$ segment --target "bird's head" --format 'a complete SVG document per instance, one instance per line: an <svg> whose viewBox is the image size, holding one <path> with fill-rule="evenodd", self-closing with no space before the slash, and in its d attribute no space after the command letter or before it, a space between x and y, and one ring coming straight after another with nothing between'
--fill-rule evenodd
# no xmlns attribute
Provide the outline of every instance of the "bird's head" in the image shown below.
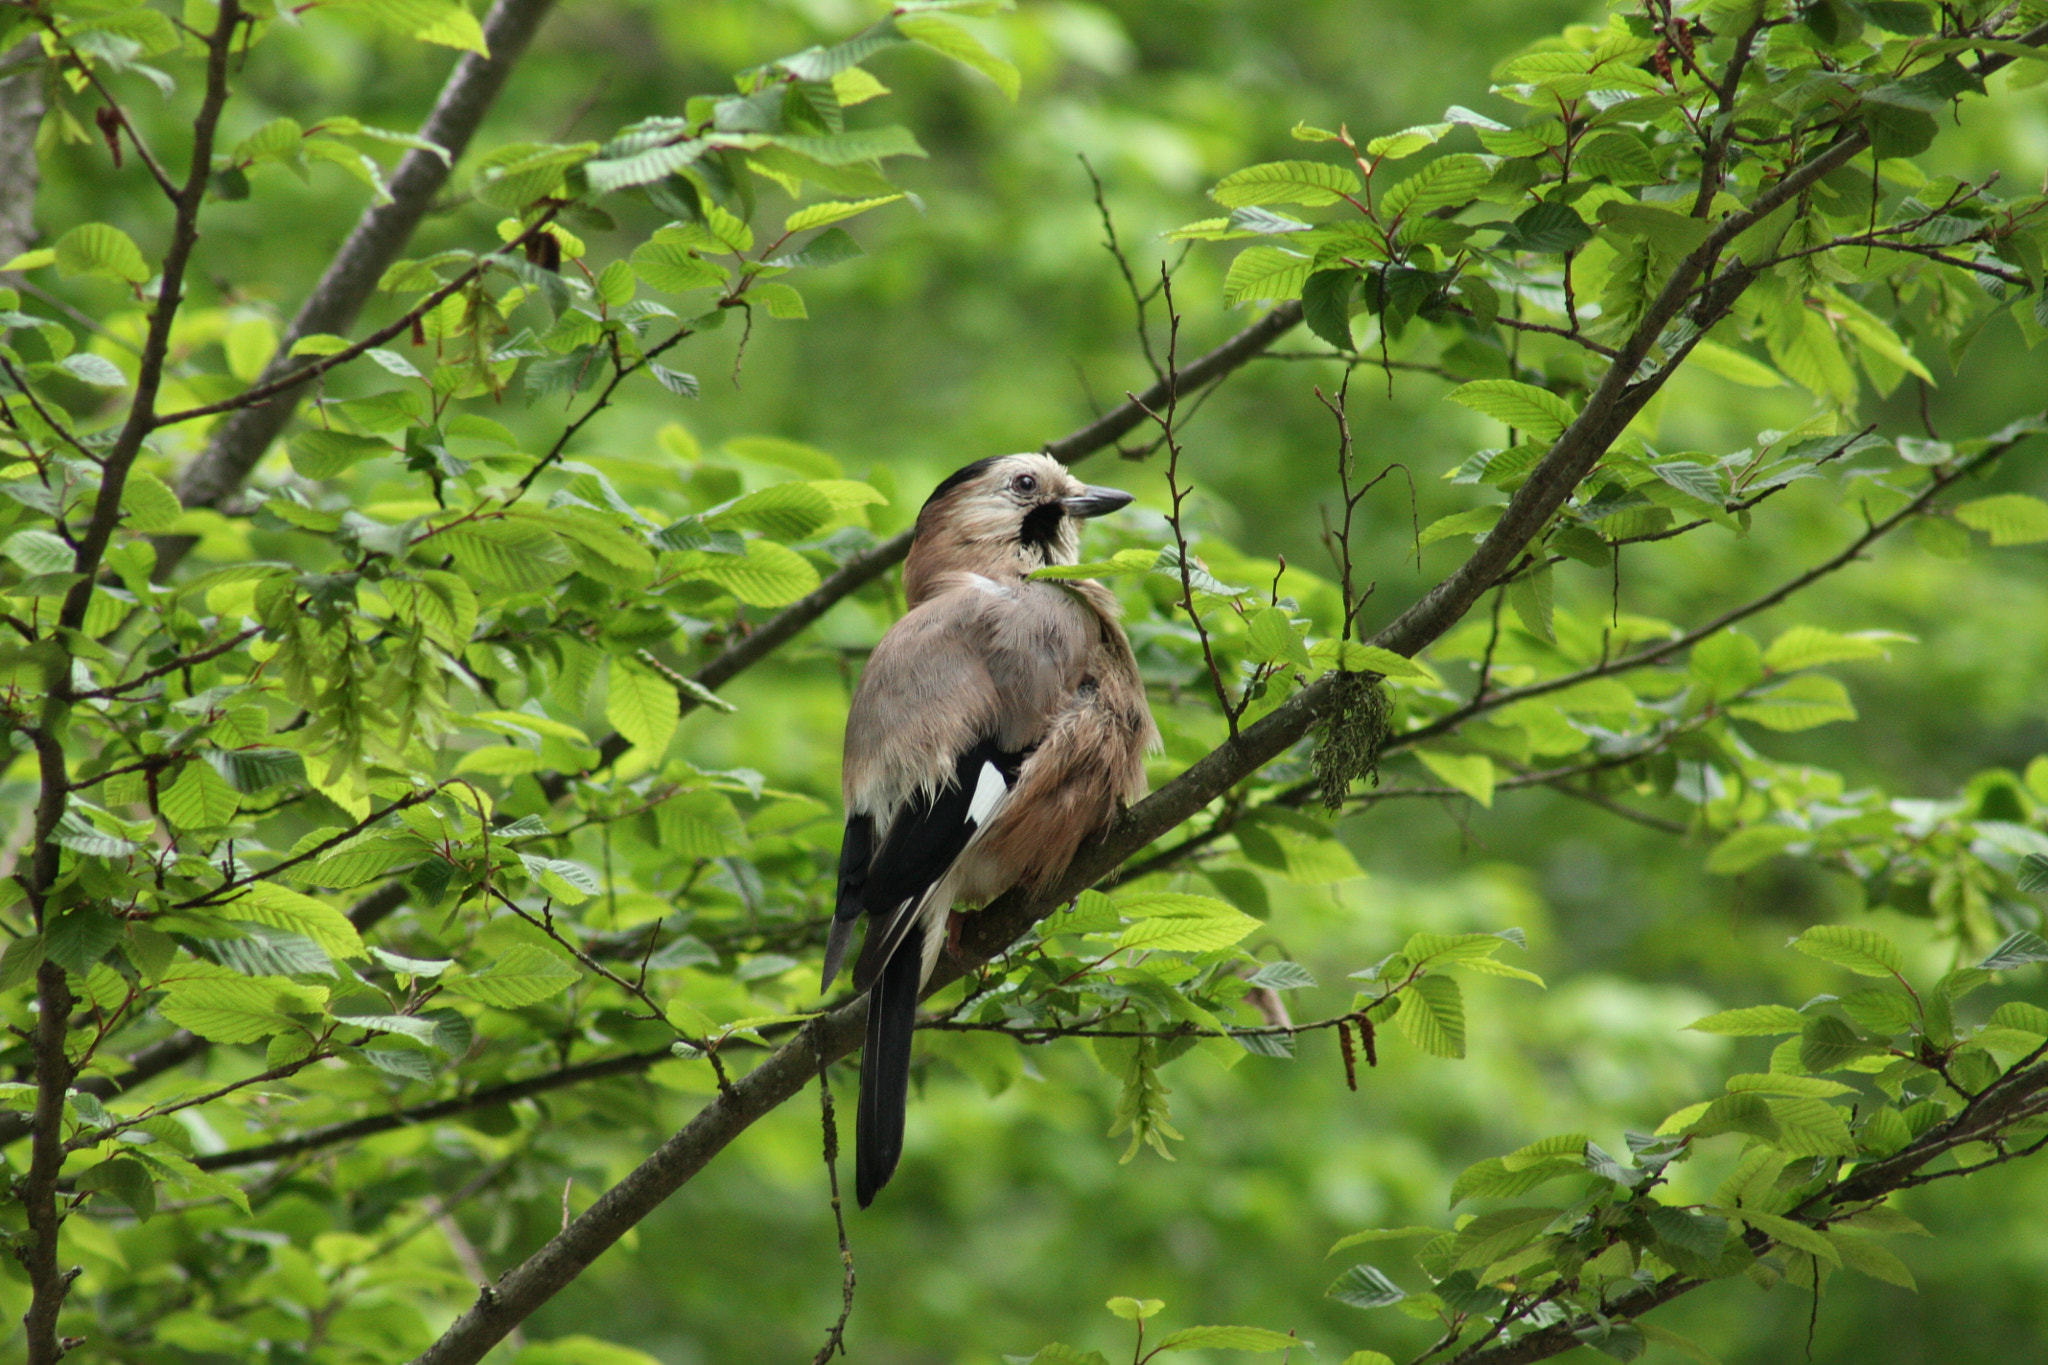
<svg viewBox="0 0 2048 1365"><path fill-rule="evenodd" d="M1049 455L1026 453L984 459L964 467L940 483L921 509L905 575L906 596L912 606L922 599L940 574L966 572L1003 579L1044 566L1079 563L1079 521L1127 506L1133 495L1120 490L1085 484Z"/></svg>

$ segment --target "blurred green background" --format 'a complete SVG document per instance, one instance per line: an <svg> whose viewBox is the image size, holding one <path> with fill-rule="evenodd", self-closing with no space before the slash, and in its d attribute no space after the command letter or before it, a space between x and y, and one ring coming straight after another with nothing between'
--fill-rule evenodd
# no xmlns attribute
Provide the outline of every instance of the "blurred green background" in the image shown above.
<svg viewBox="0 0 2048 1365"><path fill-rule="evenodd" d="M1394 1042L1351 1094L1330 1036L1305 1039L1295 1062L1251 1059L1227 1074L1196 1053L1172 1068L1179 1161L1122 1155L1108 1129L1117 1090L1075 1043L1034 1049L999 1096L944 1060L924 1071L902 1171L875 1209L848 1217L860 1282L849 1342L857 1362L992 1362L1056 1339L1122 1356L1131 1330L1102 1309L1111 1294L1166 1299L1158 1330L1215 1321L1298 1330L1330 1362L1361 1346L1412 1356L1435 1332L1390 1310L1367 1316L1321 1296L1351 1257L1324 1258L1333 1240L1362 1227L1445 1222L1449 1181L1466 1164L1561 1130L1584 1129L1609 1148L1763 1060L1765 1044L1680 1032L1709 1010L1842 989L1837 973L1781 948L1806 923L1863 912L1853 885L1779 860L1738 883L1702 872L1703 846L1544 794L1504 794L1492 811L1433 801L1383 801L1342 827L1368 878L1325 889L1269 882L1271 933L1249 945L1305 962L1326 985L1289 1000L1298 1018L1346 1009L1345 979L1419 929L1523 927L1549 991L1492 979L1472 983L1470 1059L1439 1063ZM678 363L704 381L694 404L631 387L571 452L630 473L643 502L692 446L758 484L775 471L722 452L731 438L772 435L824 448L853 476L898 490L898 524L936 478L966 461L1055 439L1149 380L1083 157L1141 284L1182 252L1160 234L1207 213L1204 188L1239 165L1303 153L1286 131L1298 121L1375 133L1437 118L1453 102L1505 114L1485 93L1488 68L1526 42L1601 11L1551 0L1141 0L1096 4L1028 0L977 29L1022 68L1022 100L908 49L875 64L931 159L897 169L920 197L854 225L868 255L809 282L810 322L759 324L741 358L730 327ZM1755 627L1764 638L1794 619L1913 635L1890 662L1845 668L1863 720L1778 740L1778 756L1809 759L1903 796L1948 797L1974 773L2048 752L2048 553L2037 547L1951 561L1901 540ZM809 1097L765 1120L527 1327L534 1340L584 1331L636 1345L669 1364L809 1359L839 1308L841 1275ZM2048 1172L2036 1163L1902 1197L1937 1240L1900 1246L1922 1292L1838 1278L1815 1318L1803 1291L1723 1283L1656 1315L1727 1362L2037 1360L2048 1337ZM476 144L592 137L726 86L730 71L853 31L880 11L856 0L586 0L555 12ZM1319 509L1335 496L1333 424L1312 391L1342 382L1329 361L1265 359L1202 405L1185 432L1196 524L1250 552L1326 571ZM1441 477L1489 433L1429 374L1358 372L1350 405L1365 467L1406 466L1366 502L1370 623L1391 617L1457 562L1455 543L1412 554L1412 528L1470 501ZM734 684L737 715L693 714L686 749L701 764L742 763L836 805L838 743L849 671L837 647L871 643L894 609L880 588L841 608L808 646ZM230 139L278 113L414 128L451 60L338 17L260 49L227 120ZM487 1268L512 1265L665 1134L618 1120L656 1093L671 1126L699 1102L656 1077L549 1097L544 1141L575 1183L537 1171L460 1217ZM362 186L322 166L310 179L222 209L201 248L202 296L286 316L362 204ZM1619 589L1624 610L1694 622L1830 554L1860 523L1810 485L1771 504L1771 533L1628 556ZM1944 438L1977 435L2045 402L2048 368L2001 318L1978 338L1959 375L1936 353L1926 419ZM2003 77L1931 154L1953 171L2032 185L2048 173L2048 88L2008 91ZM1813 411L1802 391L1741 388L1701 375L1660 399L1663 448L1730 451ZM48 155L38 221L112 220L156 248L97 142ZM1185 358L1251 320L1219 304L1229 247L1196 246L1174 276ZM1102 456L1086 472L1139 493L1139 512L1108 537L1156 544L1165 496L1161 467ZM415 251L490 240L496 213L456 199L430 221ZM1575 564L1559 571L1560 608L1589 617L1606 609L1613 584ZM1925 434L1911 384L1864 414L1888 433ZM1888 911L1873 919L1936 965L1955 949ZM2000 472L2003 486L2048 490L2038 447ZM1403 1279L1400 1243L1364 1256ZM618 254L591 232L593 262Z"/></svg>

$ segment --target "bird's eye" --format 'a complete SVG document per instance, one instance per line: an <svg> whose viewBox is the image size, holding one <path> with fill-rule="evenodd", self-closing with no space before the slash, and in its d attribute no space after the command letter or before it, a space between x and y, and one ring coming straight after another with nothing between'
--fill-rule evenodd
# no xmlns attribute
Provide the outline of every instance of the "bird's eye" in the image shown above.
<svg viewBox="0 0 2048 1365"><path fill-rule="evenodd" d="M1038 482L1035 476L1027 473L1017 475L1012 482L1013 489L1021 493L1030 493L1036 490Z"/></svg>

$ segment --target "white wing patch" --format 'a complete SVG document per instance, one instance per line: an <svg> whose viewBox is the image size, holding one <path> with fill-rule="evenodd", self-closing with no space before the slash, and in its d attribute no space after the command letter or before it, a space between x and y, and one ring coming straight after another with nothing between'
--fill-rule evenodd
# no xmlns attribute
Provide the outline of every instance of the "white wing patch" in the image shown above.
<svg viewBox="0 0 2048 1365"><path fill-rule="evenodd" d="M967 819L978 827L983 824L1008 792L1008 783L1001 771L993 763L983 762L967 814Z"/></svg>

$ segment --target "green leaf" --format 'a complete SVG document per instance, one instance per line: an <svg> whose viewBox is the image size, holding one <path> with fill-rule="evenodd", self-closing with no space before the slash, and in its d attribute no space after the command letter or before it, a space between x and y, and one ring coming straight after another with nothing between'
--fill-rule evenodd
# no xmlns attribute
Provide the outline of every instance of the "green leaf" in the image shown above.
<svg viewBox="0 0 2048 1365"><path fill-rule="evenodd" d="M1326 1291L1326 1295L1350 1306L1367 1309L1393 1305L1408 1297L1407 1293L1374 1266L1360 1264L1349 1269Z"/></svg>
<svg viewBox="0 0 2048 1365"><path fill-rule="evenodd" d="M1664 208L1623 200L1610 200L1600 205L1595 214L1602 224L1620 236L1642 238L1670 257L1681 257L1689 254L1703 243L1711 231L1711 223Z"/></svg>
<svg viewBox="0 0 2048 1365"><path fill-rule="evenodd" d="M2033 543L2048 539L2048 502L2029 495L2013 493L1996 495L1960 504L1954 508L1954 518L1970 528L1986 532L1994 546Z"/></svg>
<svg viewBox="0 0 2048 1365"><path fill-rule="evenodd" d="M2037 962L2048 961L2048 941L2031 932L2022 930L2014 932L1978 965L1985 970L2007 970Z"/></svg>
<svg viewBox="0 0 2048 1365"><path fill-rule="evenodd" d="M1835 1069L1882 1050L1878 1046L1863 1039L1844 1021L1829 1015L1821 1015L1808 1019L1803 1029L1798 1052L1799 1064L1808 1071L1823 1072Z"/></svg>
<svg viewBox="0 0 2048 1365"><path fill-rule="evenodd" d="M1395 133L1376 137L1366 142L1365 151L1367 156L1383 160L1402 159L1435 144L1455 125L1449 122L1413 126ZM1301 130L1296 129L1296 136L1300 138Z"/></svg>
<svg viewBox="0 0 2048 1365"><path fill-rule="evenodd" d="M1359 279L1358 271L1349 267L1315 271L1306 277L1301 290L1304 320L1315 335L1340 351L1349 351L1355 346L1350 321L1350 307L1352 292Z"/></svg>
<svg viewBox="0 0 2048 1365"><path fill-rule="evenodd" d="M1265 607L1251 614L1247 620L1247 641L1253 658L1268 662L1289 662L1304 670L1313 669L1313 664L1304 640L1295 627L1289 613L1277 607Z"/></svg>
<svg viewBox="0 0 2048 1365"><path fill-rule="evenodd" d="M1711 1260L1717 1257L1726 1241L1729 1227L1726 1219L1707 1214L1695 1213L1662 1205L1655 1205L1646 1213L1649 1223L1660 1239L1703 1259Z"/></svg>
<svg viewBox="0 0 2048 1365"><path fill-rule="evenodd" d="M1468 201L1488 184L1495 170L1488 159L1468 153L1455 153L1435 159L1386 191L1379 206L1383 215L1393 218Z"/></svg>
<svg viewBox="0 0 2048 1365"><path fill-rule="evenodd" d="M1161 1340L1154 1349L1160 1352L1177 1349L1224 1349L1258 1353L1289 1350L1305 1345L1299 1338L1291 1334L1260 1328L1240 1326L1194 1326L1176 1331Z"/></svg>
<svg viewBox="0 0 2048 1365"><path fill-rule="evenodd" d="M328 0L338 7L358 9L407 36L485 56L489 55L481 27L475 17L456 0Z"/></svg>
<svg viewBox="0 0 2048 1365"><path fill-rule="evenodd" d="M1791 946L1808 955L1846 968L1861 975L1877 977L1904 976L1904 964L1902 954L1896 945L1876 931L1859 927L1836 925L1819 925L1810 928L1791 942Z"/></svg>
<svg viewBox="0 0 2048 1365"><path fill-rule="evenodd" d="M1404 1239L1421 1236L1435 1237L1441 1233L1440 1228L1418 1225L1397 1228L1371 1229L1348 1235L1334 1243L1326 1255L1332 1255L1356 1245Z"/></svg>
<svg viewBox="0 0 2048 1365"><path fill-rule="evenodd" d="M200 946L209 957L227 967L249 976L338 975L338 971L321 946L305 935L256 923L234 926L243 930L240 937L202 940Z"/></svg>
<svg viewBox="0 0 2048 1365"><path fill-rule="evenodd" d="M904 199L902 192L888 195L852 201L829 201L807 206L788 216L784 224L785 236L841 222L881 206Z"/></svg>
<svg viewBox="0 0 2048 1365"><path fill-rule="evenodd" d="M1593 238L1593 231L1570 205L1558 202L1547 201L1537 203L1516 217L1509 232L1503 233L1501 248L1545 254L1561 255L1577 249Z"/></svg>
<svg viewBox="0 0 2048 1365"><path fill-rule="evenodd" d="M2000 1005L1991 1015L1987 1022L1994 1027L2004 1028L2032 1034L2044 1038L2048 1038L2048 1009L2023 1001L2011 1001Z"/></svg>
<svg viewBox="0 0 2048 1365"><path fill-rule="evenodd" d="M202 762L186 762L176 780L159 794L159 812L175 830L188 831L223 827L233 820L240 806L240 794L209 764Z"/></svg>
<svg viewBox="0 0 2048 1365"><path fill-rule="evenodd" d="M1809 832L1782 825L1753 825L1735 832L1714 848L1706 860L1705 867L1710 872L1721 875L1740 875L1784 852L1792 845L1813 838Z"/></svg>
<svg viewBox="0 0 2048 1365"><path fill-rule="evenodd" d="M1253 246L1240 253L1232 262L1226 275L1224 290L1226 305L1233 306L1246 300L1291 299L1299 296L1305 285L1312 264L1309 258L1294 252L1271 246Z"/></svg>
<svg viewBox="0 0 2048 1365"><path fill-rule="evenodd" d="M804 539L833 519L836 509L823 490L807 482L788 482L767 487L715 507L702 514L703 525L712 528L732 527L758 530L784 542Z"/></svg>
<svg viewBox="0 0 2048 1365"><path fill-rule="evenodd" d="M679 722L679 708L676 690L662 676L634 660L617 656L611 662L605 714L608 721L651 761L657 761L666 750Z"/></svg>
<svg viewBox="0 0 2048 1365"><path fill-rule="evenodd" d="M903 37L963 64L992 80L1012 104L1018 99L1021 81L1017 68L1010 62L994 55L973 35L955 23L932 15L904 14L896 18L894 26Z"/></svg>
<svg viewBox="0 0 2048 1365"><path fill-rule="evenodd" d="M1467 1198L1480 1197L1514 1198L1556 1178L1587 1173L1582 1159L1559 1159L1537 1163L1516 1171L1507 1171L1503 1157L1493 1157L1474 1164L1463 1171L1454 1181L1448 1203L1453 1206Z"/></svg>
<svg viewBox="0 0 2048 1365"><path fill-rule="evenodd" d="M64 540L51 532L30 528L17 531L0 546L0 554L31 575L70 572L75 562L75 552Z"/></svg>
<svg viewBox="0 0 2048 1365"><path fill-rule="evenodd" d="M1783 672L1850 660L1889 658L1888 643L1912 643L1912 637L1891 632L1875 631L1844 634L1813 626L1793 626L1780 634L1763 653L1764 666L1774 671Z"/></svg>
<svg viewBox="0 0 2048 1365"><path fill-rule="evenodd" d="M365 459L394 453L392 442L376 437L354 435L338 431L316 429L298 433L288 441L287 448L294 471L305 478L319 480L334 478Z"/></svg>
<svg viewBox="0 0 2048 1365"><path fill-rule="evenodd" d="M108 224L86 223L69 230L55 245L55 261L62 276L97 275L135 285L145 284L153 274L138 246L125 232Z"/></svg>
<svg viewBox="0 0 2048 1365"><path fill-rule="evenodd" d="M1229 947L1262 927L1261 921L1228 908L1228 914L1201 918L1175 916L1141 919L1125 928L1113 946L1117 950L1136 948L1151 951L1180 951L1203 952Z"/></svg>
<svg viewBox="0 0 2048 1365"><path fill-rule="evenodd" d="M532 591L549 587L577 569L578 560L558 536L532 521L502 519L466 521L435 537L454 555L457 567L469 578L515 591Z"/></svg>
<svg viewBox="0 0 2048 1365"><path fill-rule="evenodd" d="M1491 808L1495 782L1495 773L1492 761L1484 754L1460 755L1429 749L1416 749L1416 757L1433 773L1448 785L1469 796L1483 807Z"/></svg>
<svg viewBox="0 0 2048 1365"><path fill-rule="evenodd" d="M678 579L707 581L716 585L748 605L767 607L787 606L819 586L818 570L806 558L773 541L755 539L747 541L745 555L721 555L689 550L676 555L671 569Z"/></svg>
<svg viewBox="0 0 2048 1365"><path fill-rule="evenodd" d="M1711 340L1701 339L1695 343L1687 358L1688 362L1732 382L1749 387L1764 388L1782 387L1786 379L1769 366L1740 351Z"/></svg>
<svg viewBox="0 0 2048 1365"><path fill-rule="evenodd" d="M162 982L165 994L156 1007L167 1021L217 1043L246 1043L300 1028L290 1014L317 1011L323 994L273 978L253 978L211 963L181 963Z"/></svg>
<svg viewBox="0 0 2048 1365"><path fill-rule="evenodd" d="M1401 991L1401 1005L1395 1017L1396 1025L1417 1048L1432 1055L1450 1059L1463 1058L1465 1051L1465 1024L1461 989L1452 977L1434 975L1418 978Z"/></svg>
<svg viewBox="0 0 2048 1365"><path fill-rule="evenodd" d="M1492 379L1469 382L1447 395L1449 399L1539 438L1555 440L1576 418L1577 412L1562 399L1539 387L1511 380Z"/></svg>
<svg viewBox="0 0 2048 1365"><path fill-rule="evenodd" d="M1480 1272L1534 1240L1563 1212L1554 1206L1499 1208L1479 1215L1461 1229L1453 1246L1453 1268Z"/></svg>
<svg viewBox="0 0 2048 1365"><path fill-rule="evenodd" d="M533 1004L563 992L577 980L579 971L572 961L556 952L531 943L514 943L486 968L475 971L453 970L443 975L440 982L448 992L500 1008L511 1009Z"/></svg>
<svg viewBox="0 0 2048 1365"><path fill-rule="evenodd" d="M923 158L927 155L910 131L897 125L872 128L818 136L777 135L776 144L798 152L827 166L847 166L905 155Z"/></svg>
<svg viewBox="0 0 2048 1365"><path fill-rule="evenodd" d="M85 976L123 937L121 923L102 910L90 907L74 907L54 919L43 935L43 949L49 959L78 976Z"/></svg>
<svg viewBox="0 0 2048 1365"><path fill-rule="evenodd" d="M1118 1296L1110 1299L1105 1305L1112 1314L1127 1321L1145 1321L1165 1308L1165 1301L1157 1299L1141 1300L1126 1296Z"/></svg>
<svg viewBox="0 0 2048 1365"><path fill-rule="evenodd" d="M1554 582L1551 567L1547 564L1540 565L1518 576L1508 585L1507 600L1526 630L1546 642L1555 642L1554 615Z"/></svg>
<svg viewBox="0 0 2048 1365"><path fill-rule="evenodd" d="M1730 1208L1707 1205L1707 1211L1724 1218L1739 1221L1758 1230L1791 1248L1817 1257L1833 1265L1841 1265L1841 1259L1833 1244L1826 1235L1810 1227L1779 1215L1767 1213L1751 1208Z"/></svg>
<svg viewBox="0 0 2048 1365"><path fill-rule="evenodd" d="M1843 1267L1882 1281L1917 1292L1917 1285L1914 1276L1901 1259L1881 1244L1851 1231L1832 1233L1830 1239Z"/></svg>
<svg viewBox="0 0 2048 1365"><path fill-rule="evenodd" d="M703 259L686 247L677 243L653 240L636 247L630 257L632 267L641 280L649 286L667 293L681 293L700 288L724 286L728 276L722 268Z"/></svg>
<svg viewBox="0 0 2048 1365"><path fill-rule="evenodd" d="M300 934L312 939L333 958L348 959L363 957L367 951L356 929L342 912L321 901L270 882L257 882L237 897L216 908L226 917L251 921Z"/></svg>
<svg viewBox="0 0 2048 1365"><path fill-rule="evenodd" d="M1290 160L1250 166L1227 175L1211 192L1211 197L1227 209L1253 205L1285 204L1313 207L1331 204L1348 195L1357 195L1363 189L1357 175L1347 167L1326 162Z"/></svg>

